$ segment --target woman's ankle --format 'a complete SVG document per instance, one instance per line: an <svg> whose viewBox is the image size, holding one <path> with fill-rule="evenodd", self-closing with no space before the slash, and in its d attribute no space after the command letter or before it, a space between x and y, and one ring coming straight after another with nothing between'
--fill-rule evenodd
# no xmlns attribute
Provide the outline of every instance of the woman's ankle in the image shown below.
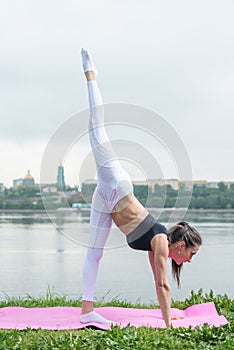
<svg viewBox="0 0 234 350"><path fill-rule="evenodd" d="M85 74L87 81L95 80L96 78L95 73L92 71L87 71Z"/></svg>
<svg viewBox="0 0 234 350"><path fill-rule="evenodd" d="M81 312L82 316L84 314L86 314L93 311L93 302L91 301L87 301L83 300L82 303L82 308Z"/></svg>

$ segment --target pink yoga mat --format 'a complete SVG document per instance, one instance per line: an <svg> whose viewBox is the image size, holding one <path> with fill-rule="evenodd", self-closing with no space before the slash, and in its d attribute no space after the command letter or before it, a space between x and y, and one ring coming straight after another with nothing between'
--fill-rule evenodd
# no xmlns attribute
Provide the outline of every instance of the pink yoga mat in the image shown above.
<svg viewBox="0 0 234 350"><path fill-rule="evenodd" d="M0 328L5 329L16 329L21 330L27 328L37 329L58 330L80 329L89 326L93 326L105 330L110 328L110 325L95 323L95 322L83 324L79 322L79 318L81 309L76 307L58 307L36 308L10 307L0 308ZM164 328L165 326L162 316L161 311L157 309L141 309L114 307L101 307L94 310L104 317L113 321L122 328L127 326L129 324L135 327L146 326L157 328ZM183 318L172 321L174 327L190 327L201 326L206 323L212 326L219 326L229 323L224 316L219 316L213 302L208 302L210 303L199 304L189 307L185 310L171 309L172 315L177 316L183 316Z"/></svg>

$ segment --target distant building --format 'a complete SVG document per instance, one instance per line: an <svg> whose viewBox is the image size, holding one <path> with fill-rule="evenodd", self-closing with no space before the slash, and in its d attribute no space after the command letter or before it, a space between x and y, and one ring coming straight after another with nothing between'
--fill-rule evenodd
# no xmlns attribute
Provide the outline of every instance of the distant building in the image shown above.
<svg viewBox="0 0 234 350"><path fill-rule="evenodd" d="M218 188L218 183L221 181L217 182L208 182L205 180L188 180L180 181L177 179L148 179L144 180L133 181L134 185L148 185L149 192L153 193L155 190L155 185L162 186L167 186L167 185L171 186L173 190L178 190L181 188L183 188L188 191L192 189L194 185L199 186L205 186L209 187ZM233 185L233 182L224 182L229 188L232 183Z"/></svg>
<svg viewBox="0 0 234 350"><path fill-rule="evenodd" d="M234 182L232 181L220 181L222 182L229 188L232 186L230 185L234 185Z"/></svg>
<svg viewBox="0 0 234 350"><path fill-rule="evenodd" d="M44 184L40 186L40 189L42 193L57 193L57 189L56 184Z"/></svg>
<svg viewBox="0 0 234 350"><path fill-rule="evenodd" d="M207 184L208 184L206 180L186 180L188 181L184 180L186 181L180 181L180 186L183 186L185 190L190 190L192 189L194 185L199 186L207 186Z"/></svg>
<svg viewBox="0 0 234 350"><path fill-rule="evenodd" d="M133 184L136 185L148 185L149 192L153 193L155 190L155 185L163 186L170 185L174 190L178 190L179 188L179 181L176 179L147 179L145 180L139 180L133 181Z"/></svg>
<svg viewBox="0 0 234 350"><path fill-rule="evenodd" d="M208 182L207 185L208 188L216 188L217 190L218 187L218 183L220 182L216 181L211 181L213 182Z"/></svg>
<svg viewBox="0 0 234 350"><path fill-rule="evenodd" d="M19 179L14 179L13 182L13 187L16 187L23 186L23 179L21 178L17 178Z"/></svg>
<svg viewBox="0 0 234 350"><path fill-rule="evenodd" d="M212 188L217 188L215 189L219 188L219 183L224 183L229 189L230 187L230 186L234 184L234 182L232 181L211 181L213 182L208 182L207 187Z"/></svg>
<svg viewBox="0 0 234 350"><path fill-rule="evenodd" d="M4 190L5 188L3 183L0 183L0 193L4 192Z"/></svg>
<svg viewBox="0 0 234 350"><path fill-rule="evenodd" d="M97 185L97 181L94 179L88 179L84 181L81 186L81 191L82 195L88 202L91 201L92 197Z"/></svg>
<svg viewBox="0 0 234 350"><path fill-rule="evenodd" d="M29 169L28 171L24 178L20 178L16 179L13 180L13 187L26 186L34 186L35 182L34 178L31 174Z"/></svg>
<svg viewBox="0 0 234 350"><path fill-rule="evenodd" d="M23 185L26 186L34 186L35 180L34 182L34 177L30 174L30 170L29 169L23 180Z"/></svg>
<svg viewBox="0 0 234 350"><path fill-rule="evenodd" d="M64 191L66 186L65 184L64 171L64 167L61 165L58 167L57 180L56 186L58 191Z"/></svg>

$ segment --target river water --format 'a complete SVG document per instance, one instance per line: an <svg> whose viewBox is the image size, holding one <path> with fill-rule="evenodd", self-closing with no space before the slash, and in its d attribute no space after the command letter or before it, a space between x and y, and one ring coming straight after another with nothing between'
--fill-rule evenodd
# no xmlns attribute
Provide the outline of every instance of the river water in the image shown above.
<svg viewBox="0 0 234 350"><path fill-rule="evenodd" d="M0 279L1 283L0 292L0 298L4 299L7 295L11 297L23 297L28 294L34 297L45 296L48 289L61 296L66 295L72 298L81 298L81 283L82 267L88 240L89 224L89 213L63 212L49 213L50 218L44 213L0 213ZM187 214L185 219L197 228L202 235L204 243L199 252L194 258L192 264L185 264L182 273L182 286L179 290L170 275L170 263L168 267L173 299L182 300L189 296L192 289L196 291L201 288L207 293L211 288L215 294L227 294L230 298L234 299L234 276L233 272L234 252L234 213L224 212L201 212ZM147 252L133 251L127 246L123 235L113 228L100 266L95 295L97 299L111 300L115 298L134 302L138 301L147 303L156 302L155 291L152 274L149 266ZM167 220L166 212L162 221Z"/></svg>

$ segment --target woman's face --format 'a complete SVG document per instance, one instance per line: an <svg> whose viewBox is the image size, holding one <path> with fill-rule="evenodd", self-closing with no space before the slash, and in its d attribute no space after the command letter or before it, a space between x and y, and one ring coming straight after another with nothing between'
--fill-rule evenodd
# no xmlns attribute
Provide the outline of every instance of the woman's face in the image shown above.
<svg viewBox="0 0 234 350"><path fill-rule="evenodd" d="M170 257L171 258L175 261L177 265L181 265L183 263L187 262L191 262L193 257L198 251L200 247L199 245L198 245L194 247L186 247L185 242L177 242L175 245L174 249Z"/></svg>

